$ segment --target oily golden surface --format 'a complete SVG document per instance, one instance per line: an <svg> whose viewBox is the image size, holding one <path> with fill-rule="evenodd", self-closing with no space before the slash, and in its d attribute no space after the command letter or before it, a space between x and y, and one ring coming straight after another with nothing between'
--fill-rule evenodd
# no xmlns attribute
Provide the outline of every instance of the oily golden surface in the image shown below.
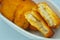
<svg viewBox="0 0 60 40"><path fill-rule="evenodd" d="M19 26L25 29L29 26L29 24L25 18L24 15L24 13L28 11L29 10L30 10L35 7L37 7L37 6L33 1L29 0L3 0L1 4L1 8L0 6L1 10L1 13L7 18L12 21Z"/></svg>
<svg viewBox="0 0 60 40"><path fill-rule="evenodd" d="M22 4L17 7L15 18L14 23L18 25L19 26L23 27L24 29L28 27L29 25L28 21L26 20L24 15L26 11L27 12L29 10L34 9L32 8L37 7L35 3L32 1L28 1L26 0L22 2ZM17 16L16 17L16 15L17 15Z"/></svg>
<svg viewBox="0 0 60 40"><path fill-rule="evenodd" d="M57 27L60 23L59 18L56 14L49 6L47 3L43 2L44 3L39 3L38 6L38 10L40 14L50 27L54 28L58 28ZM42 8L43 8L43 9L42 10ZM43 10L44 10L44 11L43 12ZM44 16L44 14L45 14L45 15Z"/></svg>
<svg viewBox="0 0 60 40"><path fill-rule="evenodd" d="M13 21L15 12L18 5L19 5L20 1L21 0L3 0L1 6L1 10L2 14L10 20Z"/></svg>

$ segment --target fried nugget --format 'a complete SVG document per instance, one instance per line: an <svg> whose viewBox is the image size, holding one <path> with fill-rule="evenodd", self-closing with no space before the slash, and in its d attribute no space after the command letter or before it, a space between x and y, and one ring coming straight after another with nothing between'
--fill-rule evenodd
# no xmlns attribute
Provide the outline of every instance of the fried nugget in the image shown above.
<svg viewBox="0 0 60 40"><path fill-rule="evenodd" d="M29 24L25 18L23 13L24 13L22 9L21 10L19 6L18 9L16 12L15 16L14 23L24 29L26 29L29 25Z"/></svg>
<svg viewBox="0 0 60 40"><path fill-rule="evenodd" d="M22 28L26 29L29 25L28 21L26 20L24 15L26 11L27 13L27 11L32 9L38 6L32 1L31 1L27 0L29 1L26 0L21 3L23 4L20 4L17 8L15 16L14 23L21 27Z"/></svg>
<svg viewBox="0 0 60 40"><path fill-rule="evenodd" d="M26 11L31 9L31 8L36 6L36 5L33 1L29 0L3 0L2 3L1 9L1 13L10 20L12 21L19 26L25 29L27 28L29 24L24 17L24 15L25 9ZM30 6L31 6L31 7L30 8ZM21 9L20 10L20 8L21 8Z"/></svg>
<svg viewBox="0 0 60 40"><path fill-rule="evenodd" d="M20 2L20 0L3 0L1 4L1 13L10 20L13 21L15 12L16 12L16 9Z"/></svg>
<svg viewBox="0 0 60 40"><path fill-rule="evenodd" d="M57 27L60 23L59 18L53 10L49 7L47 3L43 2L44 3L39 3L38 6L38 11L40 14L50 27L55 28L59 28Z"/></svg>
<svg viewBox="0 0 60 40"><path fill-rule="evenodd" d="M37 28L37 30L41 32L44 36L48 38L49 38L50 36L51 38L54 33L52 29L51 28L50 29L48 25L47 27L47 25L40 16L36 11L31 11L33 10L29 11L25 13L25 17L30 24L36 28Z"/></svg>

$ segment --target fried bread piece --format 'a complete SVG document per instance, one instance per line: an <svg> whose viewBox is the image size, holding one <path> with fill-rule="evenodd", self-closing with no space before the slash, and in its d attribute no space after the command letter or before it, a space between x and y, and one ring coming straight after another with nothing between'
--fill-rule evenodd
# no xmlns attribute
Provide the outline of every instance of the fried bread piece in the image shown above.
<svg viewBox="0 0 60 40"><path fill-rule="evenodd" d="M37 6L33 1L29 1L29 0L28 1L26 0L21 3L23 4L20 4L17 8L15 16L14 23L21 27L22 28L26 29L29 25L28 21L26 20L24 15L26 11L27 12L29 10L30 10L37 7Z"/></svg>
<svg viewBox="0 0 60 40"><path fill-rule="evenodd" d="M36 11L31 11L33 10L29 11L25 13L25 17L30 24L36 28L37 28L37 30L41 32L44 36L48 38L53 36L54 34L53 30L51 28L50 29L48 25L47 27L47 25L40 16Z"/></svg>
<svg viewBox="0 0 60 40"><path fill-rule="evenodd" d="M50 27L55 28L59 28L57 27L60 23L59 18L53 10L49 7L47 3L43 2L41 3L39 3L38 6L38 11L40 14Z"/></svg>
<svg viewBox="0 0 60 40"><path fill-rule="evenodd" d="M22 28L26 29L29 25L28 21L25 19L24 15L24 11L22 9L21 10L19 6L18 9L16 12L15 16L14 23Z"/></svg>

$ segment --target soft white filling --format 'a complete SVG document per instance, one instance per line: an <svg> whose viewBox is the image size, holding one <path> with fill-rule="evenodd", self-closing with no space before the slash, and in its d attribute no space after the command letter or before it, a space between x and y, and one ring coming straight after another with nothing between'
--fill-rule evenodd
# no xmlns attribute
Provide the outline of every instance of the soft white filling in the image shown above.
<svg viewBox="0 0 60 40"><path fill-rule="evenodd" d="M45 11L47 10L45 10L43 5L41 4L39 8L39 9L42 13L40 14L43 15L47 21L48 21L50 26L54 25L53 24L53 21L51 17L48 12Z"/></svg>

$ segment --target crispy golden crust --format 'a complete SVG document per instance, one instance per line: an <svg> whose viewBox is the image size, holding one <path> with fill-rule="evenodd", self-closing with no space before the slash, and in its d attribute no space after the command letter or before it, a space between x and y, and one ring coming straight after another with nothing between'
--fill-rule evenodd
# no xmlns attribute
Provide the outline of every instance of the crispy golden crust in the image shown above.
<svg viewBox="0 0 60 40"><path fill-rule="evenodd" d="M30 12L26 12L25 17L30 24L36 28L37 28L37 30L41 32L44 36L48 38L48 37L52 37L54 33L52 29L51 28L50 29L48 25L47 27L47 25L42 19L39 14L35 11L28 11Z"/></svg>
<svg viewBox="0 0 60 40"><path fill-rule="evenodd" d="M18 8L15 15L14 23L21 27L25 29L29 26L29 24L25 18L24 15L24 11L22 10L18 7Z"/></svg>
<svg viewBox="0 0 60 40"><path fill-rule="evenodd" d="M27 1L27 0L24 2L21 3L23 4L20 4L17 8L15 16L14 23L18 25L19 26L20 26L25 29L29 26L29 24L27 20L26 20L24 15L26 11L27 12L29 10L30 10L35 7L37 7L35 3L32 1Z"/></svg>
<svg viewBox="0 0 60 40"><path fill-rule="evenodd" d="M54 28L58 28L57 27L60 23L59 18L56 14L47 4L48 3L42 2L44 3L39 3L38 6L38 11L40 14L44 19L50 27Z"/></svg>
<svg viewBox="0 0 60 40"><path fill-rule="evenodd" d="M12 21L14 19L14 15L17 7L18 4L19 6L20 0L3 0L1 6L1 10L2 14L10 20Z"/></svg>

